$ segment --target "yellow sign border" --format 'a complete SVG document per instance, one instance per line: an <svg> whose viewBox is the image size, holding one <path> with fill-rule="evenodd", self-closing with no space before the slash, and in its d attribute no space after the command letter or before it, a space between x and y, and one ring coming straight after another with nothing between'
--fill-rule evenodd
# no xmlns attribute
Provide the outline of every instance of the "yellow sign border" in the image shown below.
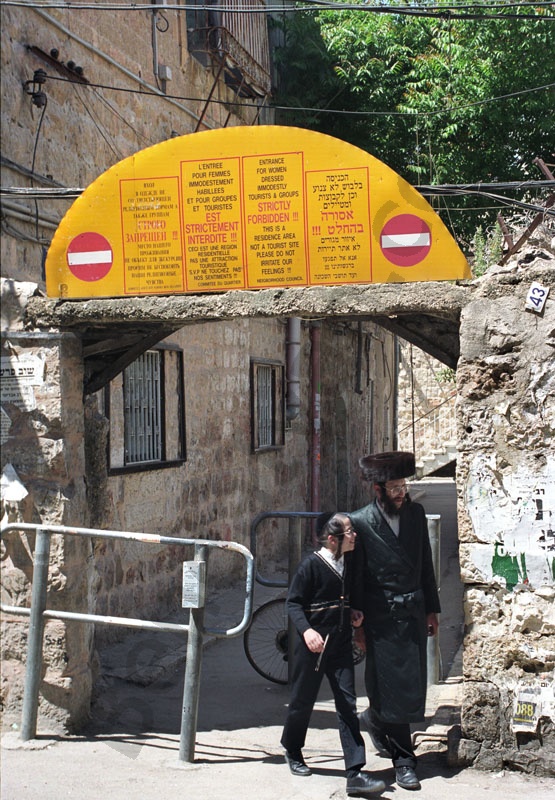
<svg viewBox="0 0 555 800"><path fill-rule="evenodd" d="M190 134L158 143L117 163L95 180L71 206L55 233L46 258L46 284L48 297L86 298L197 293L275 287L455 280L471 278L468 262L440 218L418 191L382 162L360 149L336 138L305 129L280 126L242 126Z"/></svg>

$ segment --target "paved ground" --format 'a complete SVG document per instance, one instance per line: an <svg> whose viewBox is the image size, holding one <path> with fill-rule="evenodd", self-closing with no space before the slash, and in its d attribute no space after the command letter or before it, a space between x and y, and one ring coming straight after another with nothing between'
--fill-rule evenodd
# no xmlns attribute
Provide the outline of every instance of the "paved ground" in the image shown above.
<svg viewBox="0 0 555 800"><path fill-rule="evenodd" d="M179 750L185 650L176 635L135 633L124 643L103 652L104 679L89 730L81 736L50 735L39 716L39 737L23 746L15 730L5 732L2 738L1 800L58 800L75 797L84 800L157 800L176 797L209 800L345 800L346 794L335 716L329 690L324 686L312 719L305 755L314 773L309 779L292 777L284 763L279 740L288 698L288 687L268 682L252 669L245 656L241 637L228 640L207 640L203 654L201 689L194 763L179 762ZM554 800L555 793L549 781L513 773L491 774L470 769L452 770L446 764L446 732L459 716L460 668L455 658L449 676L430 691L426 723L416 733L422 791L410 793L395 786L390 761L376 756L367 739L367 770L387 782L383 798L400 800L411 796L435 800ZM235 625L233 593L223 594L210 611L220 620L227 615ZM255 606L276 591L256 586ZM365 705L362 684L362 665L357 668L361 711Z"/></svg>

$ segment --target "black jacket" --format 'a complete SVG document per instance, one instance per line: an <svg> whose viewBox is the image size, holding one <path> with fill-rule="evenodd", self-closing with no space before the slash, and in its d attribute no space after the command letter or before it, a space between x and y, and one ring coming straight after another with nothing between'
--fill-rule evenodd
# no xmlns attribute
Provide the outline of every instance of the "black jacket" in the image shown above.
<svg viewBox="0 0 555 800"><path fill-rule="evenodd" d="M342 576L322 557L315 552L306 557L300 564L291 582L287 597L287 609L289 617L300 635L310 628L315 628L324 638L328 633L333 634L335 639L339 633L341 638L350 645L352 633L350 618L350 593L352 582L351 553L344 554L345 568Z"/></svg>
<svg viewBox="0 0 555 800"><path fill-rule="evenodd" d="M361 603L365 616L365 631L367 642L366 689L371 705L385 722L396 723L418 722L424 718L427 686L427 641L426 614L440 611L439 596L434 571L425 512L421 505L409 501L401 509L399 538L395 535L375 502L349 515L357 535L355 554L357 577L356 593L362 591Z"/></svg>

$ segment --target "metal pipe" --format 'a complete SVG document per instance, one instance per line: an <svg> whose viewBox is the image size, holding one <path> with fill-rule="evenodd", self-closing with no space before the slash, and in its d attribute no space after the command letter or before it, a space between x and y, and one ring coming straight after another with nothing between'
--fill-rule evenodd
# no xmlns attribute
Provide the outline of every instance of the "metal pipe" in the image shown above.
<svg viewBox="0 0 555 800"><path fill-rule="evenodd" d="M311 475L311 510L316 511L320 506L320 470L321 448L321 401L320 384L321 380L320 365L321 333L321 324L317 322L311 324L311 357L312 367L311 386L312 406ZM315 527L313 523L312 531L313 546L317 546Z"/></svg>
<svg viewBox="0 0 555 800"><path fill-rule="evenodd" d="M194 761L194 755L200 686L201 660L203 639L202 635L205 609L204 603L200 608L190 608L189 631L187 646L180 740L179 759L190 763ZM208 549L206 545L195 546L195 562L207 562L208 556ZM205 592L202 586L200 595L204 598ZM202 579L205 583L205 573L201 573Z"/></svg>
<svg viewBox="0 0 555 800"><path fill-rule="evenodd" d="M428 530L433 562L437 585L440 586L440 544L441 516L436 514L427 514ZM427 639L427 686L439 683L440 678L440 663L439 630L436 635Z"/></svg>
<svg viewBox="0 0 555 800"><path fill-rule="evenodd" d="M288 318L287 325L286 356L287 403L286 414L288 420L296 419L299 415L301 402L300 399L300 360L301 338L301 319L297 317Z"/></svg>
<svg viewBox="0 0 555 800"><path fill-rule="evenodd" d="M257 539L256 541L257 528L261 521L267 518L290 518L297 517L299 518L314 519L319 516L319 511L314 512L276 511L271 511L267 512L262 512L256 516L251 524L250 539L250 547L256 563ZM267 587L282 588L288 586L288 580L274 580L264 577L256 570L255 578L256 582Z"/></svg>
<svg viewBox="0 0 555 800"><path fill-rule="evenodd" d="M242 555L246 562L246 571L247 593L245 599L243 617L239 625L226 630L206 628L203 633L218 637L232 637L243 633L251 622L253 600L251 591L254 575L254 556L245 546L235 542L219 541L200 539L172 537L138 532L126 532L85 528L70 528L59 525L42 526L43 530L49 534L57 533L67 535L76 535L91 536L95 538L108 538L167 545L197 545L202 544L220 549L236 551ZM17 523L0 524L0 536L9 531L18 530L36 531L41 527L33 523ZM58 614L71 612L63 612L47 611L49 618L57 618ZM96 615L91 615L96 620Z"/></svg>
<svg viewBox="0 0 555 800"><path fill-rule="evenodd" d="M42 669L42 651L44 627L43 613L46 607L47 591L47 583L50 548L50 537L43 529L38 528L36 532L33 571L32 591L25 682L23 705L21 740L26 741L35 738L36 734L39 694Z"/></svg>
<svg viewBox="0 0 555 800"><path fill-rule="evenodd" d="M198 709L203 633L210 633L216 636L235 636L245 631L252 619L254 558L247 548L234 542L216 542L209 540L181 539L151 534L72 528L61 526L41 526L30 523L0 524L0 537L10 530L31 530L36 532L31 605L30 609L2 605L2 610L30 617L21 738L26 741L36 736L39 691L42 668L42 653L45 618L56 618L124 625L132 627L185 631L188 635L180 749L180 760L193 761ZM189 626L71 612L46 610L47 585L50 547L50 537L52 533L92 536L99 538L124 539L162 544L183 544L194 545L196 561L206 564L210 547L240 551L246 561L246 593L243 618L239 625L226 631L204 629L204 603L206 580L206 570L201 570L202 593L202 608L191 609Z"/></svg>
<svg viewBox="0 0 555 800"><path fill-rule="evenodd" d="M58 229L59 222L50 217L46 217L41 213L37 215L31 210L5 199L2 202L2 211L7 215L23 221L31 223L35 223L37 218L42 227L48 228L54 230Z"/></svg>
<svg viewBox="0 0 555 800"><path fill-rule="evenodd" d="M291 517L289 524L288 572L289 584L302 558L302 547L301 520L297 517ZM288 617L288 682L291 683L294 657L295 627Z"/></svg>
<svg viewBox="0 0 555 800"><path fill-rule="evenodd" d="M122 626L132 628L179 632L188 630L188 626L184 624L158 622L136 618L131 618L99 615L65 611L55 611L46 609L43 613L43 618L46 620L56 619L98 623L102 624ZM0 610L4 613L11 614L17 616L30 616L31 612L29 608L0 604Z"/></svg>

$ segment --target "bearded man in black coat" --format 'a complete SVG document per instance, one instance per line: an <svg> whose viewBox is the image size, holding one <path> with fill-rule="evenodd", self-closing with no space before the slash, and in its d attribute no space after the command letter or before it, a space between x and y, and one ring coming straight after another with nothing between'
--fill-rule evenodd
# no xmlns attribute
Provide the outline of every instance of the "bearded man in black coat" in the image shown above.
<svg viewBox="0 0 555 800"><path fill-rule="evenodd" d="M437 635L440 606L424 507L410 500L405 479L415 473L415 459L412 453L396 451L365 456L359 462L365 479L373 484L375 498L373 502L349 515L357 536L355 555L364 621L366 645L365 685L370 705L360 716L361 724L367 729L378 752L392 757L397 784L406 789L420 789L416 771L416 759L411 739L410 724L424 720L427 685L427 637Z"/></svg>

